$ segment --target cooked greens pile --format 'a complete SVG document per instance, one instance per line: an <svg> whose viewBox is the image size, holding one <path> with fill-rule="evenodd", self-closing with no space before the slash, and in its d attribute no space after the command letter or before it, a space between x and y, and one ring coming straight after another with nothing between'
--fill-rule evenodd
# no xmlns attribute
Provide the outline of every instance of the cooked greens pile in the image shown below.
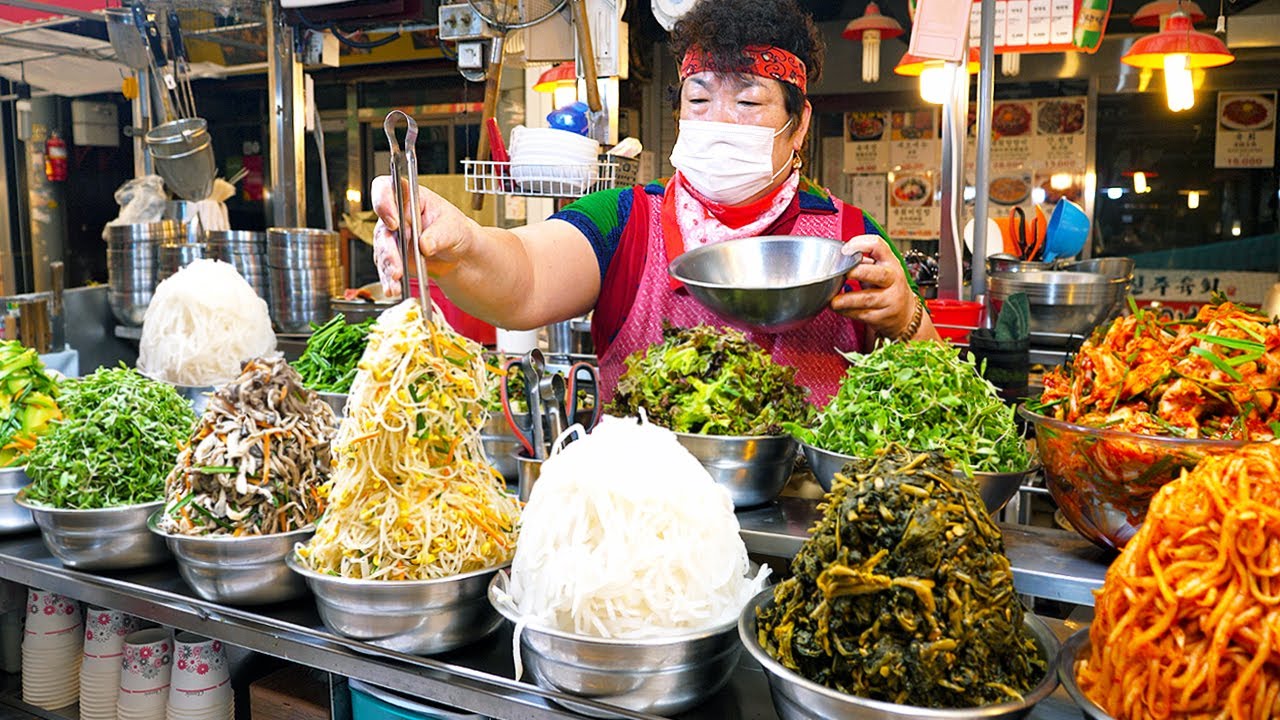
<svg viewBox="0 0 1280 720"><path fill-rule="evenodd" d="M775 364L769 354L735 330L702 325L688 329L667 326L663 329L663 342L628 357L608 413L623 416L635 416L642 407L651 422L676 432L736 436L781 434L783 423L805 424L813 417L813 407L805 400L808 391L795 383L795 368Z"/></svg>
<svg viewBox="0 0 1280 720"><path fill-rule="evenodd" d="M37 438L50 432L53 422L61 418L60 410L54 399L57 389L55 381L47 373L35 350L25 347L16 341L0 341L0 467L9 467L21 464L37 442Z"/></svg>
<svg viewBox="0 0 1280 720"><path fill-rule="evenodd" d="M41 504L66 509L94 509L151 502L164 499L164 479L174 465L180 445L190 434L196 418L191 406L169 385L148 379L131 369L124 368L101 369L85 377L66 381L60 388L59 401L65 416L28 456L27 473L33 480L26 490L28 499Z"/></svg>
<svg viewBox="0 0 1280 720"><path fill-rule="evenodd" d="M337 314L322 326L314 327L303 353L293 367L303 379L304 386L315 391L343 394L348 393L357 371L357 365L368 343L368 333L376 319L371 318L359 323L348 323L342 314Z"/></svg>
<svg viewBox="0 0 1280 720"><path fill-rule="evenodd" d="M886 702L932 708L966 708L1019 699L1033 688L1048 670L1025 626L999 530L985 510L974 481L953 476L945 459L937 453L916 454L894 444L874 457L848 463L824 502L824 514L791 564L794 576L775 586L772 605L762 608L757 619L758 642L778 662L808 679L845 693Z"/></svg>
<svg viewBox="0 0 1280 720"><path fill-rule="evenodd" d="M1030 468L1032 460L1015 423L1014 409L1002 402L995 387L981 376L977 367L948 343L927 342L887 343L871 353L846 355L851 365L837 393L812 428L793 422L786 429L804 442L822 449L856 457L869 457L894 442L917 451L938 450L968 474L975 472L1019 472Z"/></svg>

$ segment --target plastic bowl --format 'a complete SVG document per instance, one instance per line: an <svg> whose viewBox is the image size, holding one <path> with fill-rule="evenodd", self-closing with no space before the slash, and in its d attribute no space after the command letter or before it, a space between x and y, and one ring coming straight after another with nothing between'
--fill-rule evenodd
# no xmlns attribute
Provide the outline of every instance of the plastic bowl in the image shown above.
<svg viewBox="0 0 1280 720"><path fill-rule="evenodd" d="M1101 547L1118 551L1135 535L1144 520L1150 501L1160 487L1179 476L1182 470L1193 468L1203 457L1229 453L1248 443L1242 441L1194 439L1146 435L1081 426L1035 413L1024 406L1019 406L1019 414L1035 426L1037 445L1049 492L1068 523L1083 536Z"/></svg>
<svg viewBox="0 0 1280 720"><path fill-rule="evenodd" d="M685 285L691 295L702 305L730 323L749 329L777 333L801 326L824 310L843 285L845 274L861 260L860 253L848 256L841 253L842 243L832 239L804 236L762 236L712 244L685 252L671 262L668 269L671 276Z"/></svg>
<svg viewBox="0 0 1280 720"><path fill-rule="evenodd" d="M1089 655L1091 648L1089 630L1087 626L1073 634L1064 642L1058 658L1058 674L1061 684L1087 720L1115 720L1105 710L1085 695L1079 684L1076 676L1075 667L1079 660L1083 659Z"/></svg>

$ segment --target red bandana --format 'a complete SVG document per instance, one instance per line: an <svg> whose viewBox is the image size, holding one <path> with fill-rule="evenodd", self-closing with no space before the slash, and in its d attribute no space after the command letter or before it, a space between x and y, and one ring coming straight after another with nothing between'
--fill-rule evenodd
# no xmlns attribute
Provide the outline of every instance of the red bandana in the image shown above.
<svg viewBox="0 0 1280 720"><path fill-rule="evenodd" d="M745 73L789 83L798 87L802 93L807 93L807 73L804 63L794 54L781 48L770 46L757 45L746 47L743 54L749 60L749 64L740 70ZM682 81L695 74L706 71L718 71L713 65L712 58L699 47L693 46L687 51L681 64L680 77Z"/></svg>

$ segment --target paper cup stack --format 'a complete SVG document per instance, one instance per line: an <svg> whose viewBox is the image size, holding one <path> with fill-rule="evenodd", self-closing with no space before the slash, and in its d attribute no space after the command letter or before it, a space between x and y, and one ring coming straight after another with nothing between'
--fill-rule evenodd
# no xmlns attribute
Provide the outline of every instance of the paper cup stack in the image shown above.
<svg viewBox="0 0 1280 720"><path fill-rule="evenodd" d="M175 657L166 711L166 720L235 720L234 701L225 649L222 642L183 631L177 635Z"/></svg>
<svg viewBox="0 0 1280 720"><path fill-rule="evenodd" d="M100 608L88 608L85 618L84 647L80 672L79 713L80 720L117 720L117 699L120 683L124 638L138 629L139 623L137 619L121 612Z"/></svg>
<svg viewBox="0 0 1280 720"><path fill-rule="evenodd" d="M168 629L152 628L131 633L124 638L119 687L116 704L118 718L132 720L163 720L166 716L166 702L169 695L174 644Z"/></svg>
<svg viewBox="0 0 1280 720"><path fill-rule="evenodd" d="M27 612L22 647L22 677L23 701L38 708L53 710L66 707L77 702L79 690L79 674L83 632L81 611L78 603L70 598L46 591L30 589L27 595Z"/></svg>

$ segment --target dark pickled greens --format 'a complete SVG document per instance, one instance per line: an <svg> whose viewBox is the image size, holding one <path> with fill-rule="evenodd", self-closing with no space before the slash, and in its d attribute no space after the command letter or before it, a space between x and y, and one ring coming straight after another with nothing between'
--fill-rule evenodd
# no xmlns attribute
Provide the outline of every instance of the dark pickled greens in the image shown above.
<svg viewBox="0 0 1280 720"><path fill-rule="evenodd" d="M369 331L376 319L370 318L359 323L348 323L342 314L337 314L323 325L315 326L302 354L292 366L302 378L304 386L315 391L342 394L348 393L357 371L357 365L368 343Z"/></svg>
<svg viewBox="0 0 1280 720"><path fill-rule="evenodd" d="M769 354L736 330L703 325L686 329L665 325L662 342L629 356L607 413L633 417L643 408L650 422L676 432L711 435L745 436L782 434L783 423L807 424L813 416L814 409L806 400L807 390L795 383L795 368L776 364Z"/></svg>
<svg viewBox="0 0 1280 720"><path fill-rule="evenodd" d="M158 501L164 498L164 479L175 464L180 444L188 438L196 419L192 406L169 385L143 377L134 370L123 367L112 369L101 369L86 377L68 380L61 384L58 398L64 417L28 456L27 473L33 482L26 488L27 498L35 503L63 509L97 509Z"/></svg>
<svg viewBox="0 0 1280 720"><path fill-rule="evenodd" d="M894 444L873 457L847 463L823 503L823 515L792 562L793 576L775 586L773 603L758 611L758 643L782 665L808 679L844 693L875 700L928 708L967 708L1021 699L1044 677L1048 669L1023 621L1024 611L1016 596L1000 532L986 511L974 480L952 476L949 462L937 453L914 453Z"/></svg>
<svg viewBox="0 0 1280 720"><path fill-rule="evenodd" d="M807 444L829 451L857 457L868 457L895 442L918 451L939 450L967 474L975 472L1022 472L1032 466L1031 456L1015 422L1014 408L1003 403L996 388L982 376L970 358L962 357L958 349L946 343L922 341L884 344L871 353L846 355L850 365L837 393L812 427L791 423L786 429Z"/></svg>

